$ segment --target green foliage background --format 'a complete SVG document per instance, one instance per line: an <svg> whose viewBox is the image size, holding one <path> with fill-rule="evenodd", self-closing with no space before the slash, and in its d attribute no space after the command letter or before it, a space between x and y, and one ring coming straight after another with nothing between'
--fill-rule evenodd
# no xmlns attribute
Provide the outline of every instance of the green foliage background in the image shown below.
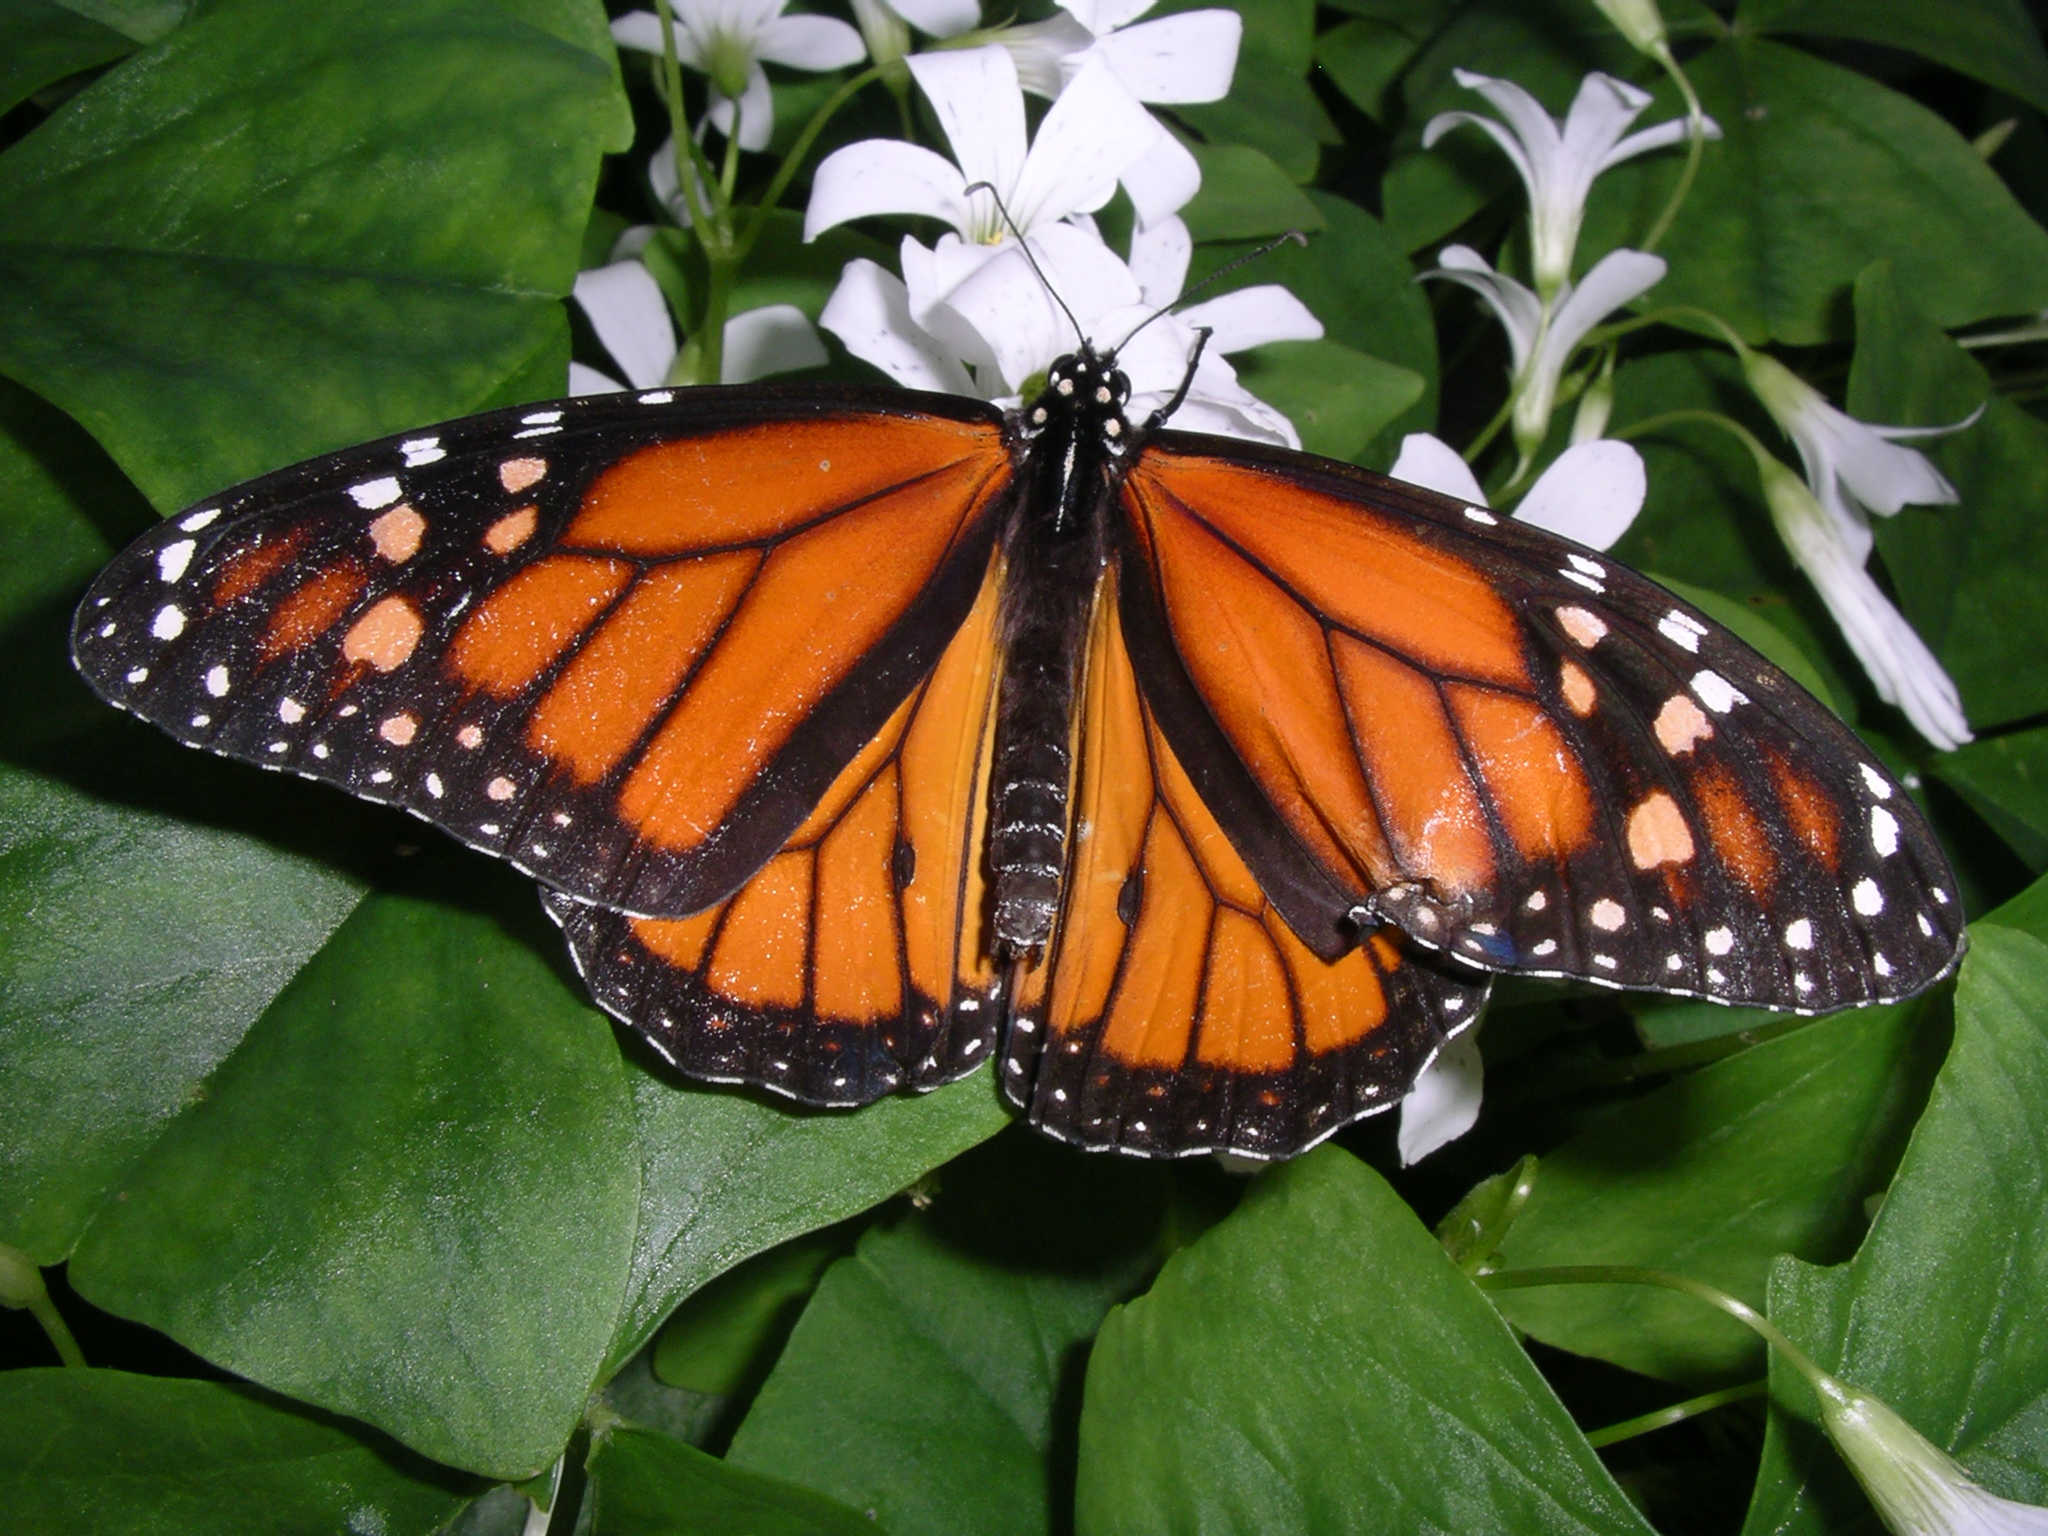
<svg viewBox="0 0 2048 1536"><path fill-rule="evenodd" d="M1704 1420L1595 1453L1581 1430L1765 1371L1760 1347L1703 1307L1615 1287L1483 1293L1429 1231L1465 1189L1537 1153L1534 1193L1500 1247L1502 1262L1656 1264L1743 1293L1840 1374L1885 1397L2001 1494L2048 1503L2048 889L2048 676L2036 637L2048 570L2040 348L1966 351L1952 333L2048 309L2048 56L2018 0L1757 0L1666 8L1689 73L1723 129L1671 239L1660 301L1708 305L1872 421L1983 421L1934 449L1962 503L1907 511L1878 530L1887 580L1959 683L1980 741L1936 757L1871 700L1851 659L1774 541L1740 452L1707 432L1646 437L1652 499L1619 554L1677 578L1823 689L1924 791L1978 918L1959 981L1913 1003L1810 1022L1540 986L1505 987L1486 1028L1489 1104L1477 1133L1406 1173L1379 1123L1258 1177L1075 1155L1012 1128L986 1076L849 1115L808 1113L659 1073L584 1000L525 881L391 814L186 753L92 700L65 661L69 609L93 570L154 517L255 472L393 430L560 392L572 336L561 298L613 229L648 210L629 147L645 81L628 93L595 0L13 0L0 14L0 1239L45 1267L94 1368L57 1369L26 1314L10 1314L0 1393L0 1504L13 1531L517 1531L558 1479L558 1531L1665 1531L1824 1532L1869 1522L1794 1379ZM1453 67L1513 77L1560 110L1591 67L1657 83L1584 0L1243 0L1247 45L1233 98L1177 115L1203 163L1198 268L1285 228L1315 233L1250 276L1290 284L1326 323L1328 340L1271 348L1242 371L1320 450L1384 467L1404 430L1471 431L1500 399L1503 353L1469 300L1412 281L1449 237L1496 244L1520 196L1478 136L1421 154L1420 124L1469 100ZM1657 332L1619 370L1615 427L1685 404L1730 410L1770 436L1718 348ZM784 217L752 261L735 307L780 298L816 311L858 235L804 248ZM1625 244L1661 204L1679 157L1657 156L1602 178L1584 246ZM834 143L895 127L879 91L833 124ZM816 82L787 81L783 143Z"/></svg>

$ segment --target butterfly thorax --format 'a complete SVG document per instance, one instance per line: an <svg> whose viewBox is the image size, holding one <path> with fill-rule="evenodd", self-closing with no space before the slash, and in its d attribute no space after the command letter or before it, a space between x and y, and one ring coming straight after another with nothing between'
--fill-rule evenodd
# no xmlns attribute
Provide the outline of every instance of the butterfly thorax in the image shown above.
<svg viewBox="0 0 2048 1536"><path fill-rule="evenodd" d="M1075 703L1089 623L1107 558L1106 504L1122 473L1129 385L1112 360L1085 347L1051 366L1045 387L1022 412L1017 431L1025 446L1020 481L1024 489L1002 539L1005 580L1002 626L1003 656L998 702L988 849L994 889L993 937L999 953L1035 956L1049 939L1066 870Z"/></svg>

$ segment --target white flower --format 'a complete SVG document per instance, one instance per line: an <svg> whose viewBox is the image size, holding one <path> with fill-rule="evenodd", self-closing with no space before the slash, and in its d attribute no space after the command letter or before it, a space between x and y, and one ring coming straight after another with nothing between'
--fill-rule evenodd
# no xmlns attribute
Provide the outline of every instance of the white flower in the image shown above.
<svg viewBox="0 0 2048 1536"><path fill-rule="evenodd" d="M1420 1075L1400 1105L1396 1147L1403 1167L1410 1166L1469 1131L1477 1120L1482 1098L1483 1066L1475 1028L1469 1028L1446 1045Z"/></svg>
<svg viewBox="0 0 2048 1536"><path fill-rule="evenodd" d="M919 54L905 60L940 120L957 164L927 149L898 140L866 140L838 149L817 167L805 222L805 239L852 219L875 214L913 214L938 218L972 243L994 247L1009 233L996 206L998 197L1018 231L1027 233L1072 215L1099 209L1115 192L1118 174L1143 148L1152 123L1143 109L1098 62L1083 69L1047 113L1034 139L1027 141L1023 96L1010 54L992 44L978 49ZM966 191L977 182L989 182L997 196Z"/></svg>
<svg viewBox="0 0 2048 1536"><path fill-rule="evenodd" d="M1798 475L1759 448L1755 455L1766 501L1780 534L1792 556L1813 583L1882 700L1899 707L1918 731L1936 747L1949 751L1971 740L1971 735L1956 686L1922 640L1888 600L1864 567L1872 539L1866 523L1845 521L1827 510Z"/></svg>
<svg viewBox="0 0 2048 1536"><path fill-rule="evenodd" d="M1571 446L1548 467L1513 510L1515 519L1599 550L1609 549L1639 514L1646 496L1647 480L1640 454L1630 445L1615 440L1599 439ZM1407 434L1389 475L1478 506L1487 506L1483 491L1463 458L1433 434Z"/></svg>
<svg viewBox="0 0 2048 1536"><path fill-rule="evenodd" d="M1625 131L1652 98L1628 82L1597 72L1586 76L1561 126L1530 93L1512 82L1458 69L1453 75L1460 85L1479 92L1506 121L1463 110L1439 114L1426 125L1422 143L1428 148L1455 125L1471 124L1484 130L1508 156L1526 185L1531 205L1531 262L1538 293L1548 296L1567 282L1586 203L1594 177L1612 166L1646 152L1683 141L1690 129L1686 119L1676 119L1630 135ZM1703 116L1700 130L1708 138L1719 138L1718 126Z"/></svg>
<svg viewBox="0 0 2048 1536"><path fill-rule="evenodd" d="M1236 11L1217 9L1191 11L1151 21L1137 20L1156 0L1063 0L1063 8L1044 21L1006 27L992 37L1011 52L1024 90L1049 99L1059 97L1091 60L1100 61L1137 101L1165 105L1217 101L1229 92L1244 27ZM1143 225L1154 223L1181 208L1199 188L1199 168L1191 153L1150 115L1146 149L1119 176Z"/></svg>
<svg viewBox="0 0 2048 1536"><path fill-rule="evenodd" d="M668 306L655 279L640 261L628 259L578 273L572 294L589 319L598 339L625 376L624 384L595 369L572 361L569 371L569 392L574 395L652 388L668 383L679 349ZM747 382L772 373L822 365L829 357L809 320L792 305L769 305L729 317L722 332L721 383Z"/></svg>
<svg viewBox="0 0 2048 1536"><path fill-rule="evenodd" d="M707 75L711 83L710 123L730 135L736 110L739 119L738 142L742 148L756 152L767 147L773 124L773 103L762 61L815 72L843 68L859 62L866 53L859 33L845 22L820 15L781 15L785 0L673 0L676 48L679 62ZM661 18L651 11L635 11L613 20L611 31L618 46L662 54Z"/></svg>
<svg viewBox="0 0 2048 1536"><path fill-rule="evenodd" d="M1821 1403L1823 1425L1894 1536L1959 1536L1977 1532L1987 1536L2048 1536L2048 1509L1995 1496L1978 1485L1956 1461L1926 1439L1885 1403L1824 1374L1813 1382Z"/></svg>
<svg viewBox="0 0 2048 1536"><path fill-rule="evenodd" d="M1156 284L1173 291L1151 290L1089 228L1055 223L1032 234L1030 244L1043 276L1013 244L989 256L948 235L931 251L906 238L902 248L903 280L868 261L850 263L820 319L853 352L908 386L975 395L1014 407L1056 358L1077 349L1076 323L1099 351L1122 345L1117 357L1134 390L1128 413L1135 423L1164 404L1180 386L1195 348L1195 326L1213 330L1174 425L1296 446L1299 442L1286 419L1240 386L1224 355L1272 340L1320 336L1322 327L1287 290L1272 285L1233 292L1177 315L1161 315L1157 306L1177 294L1180 281L1170 255L1145 254ZM1052 296L1069 296L1072 319Z"/></svg>
<svg viewBox="0 0 2048 1536"><path fill-rule="evenodd" d="M1633 301L1661 280L1667 268L1661 257L1622 248L1603 257L1576 286L1568 281L1560 284L1547 301L1511 277L1496 271L1472 248L1455 244L1440 252L1440 267L1421 276L1454 281L1479 293L1490 305L1508 333L1513 369L1513 426L1515 439L1525 463L1540 446L1555 404L1563 371L1587 333L1614 311Z"/></svg>

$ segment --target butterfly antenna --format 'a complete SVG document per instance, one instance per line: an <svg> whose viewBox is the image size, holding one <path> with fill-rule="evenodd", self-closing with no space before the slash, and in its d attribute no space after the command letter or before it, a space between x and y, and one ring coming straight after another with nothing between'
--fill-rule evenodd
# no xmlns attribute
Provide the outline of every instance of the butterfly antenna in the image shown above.
<svg viewBox="0 0 2048 1536"><path fill-rule="evenodd" d="M1133 328L1118 344L1113 352L1121 352L1137 334L1160 318L1186 305L1225 276L1246 264L1264 257L1282 245L1290 243L1306 247L1308 238L1300 231L1288 231L1247 252L1242 253L1199 280L1192 288L1170 303L1159 308Z"/></svg>
<svg viewBox="0 0 2048 1536"><path fill-rule="evenodd" d="M1087 346L1087 337L1077 318L1042 269L1023 234L1010 215L999 193L992 183L984 180L971 183L964 188L964 195L970 196L983 190L991 196L1003 223L1015 239L1019 249L1046 291L1066 316L1083 348Z"/></svg>

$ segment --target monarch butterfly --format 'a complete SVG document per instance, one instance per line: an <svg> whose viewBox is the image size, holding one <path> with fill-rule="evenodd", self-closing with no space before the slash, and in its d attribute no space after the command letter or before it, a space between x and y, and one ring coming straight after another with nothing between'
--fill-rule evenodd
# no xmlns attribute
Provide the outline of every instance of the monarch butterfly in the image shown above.
<svg viewBox="0 0 2048 1536"><path fill-rule="evenodd" d="M496 412L345 451L260 478L162 523L109 565L77 610L73 655L93 688L185 742L401 806L535 876L596 1000L687 1074L841 1106L950 1081L996 1055L1003 1090L1044 1131L1089 1148L1285 1157L1398 1100L1448 1040L1475 1021L1494 972L1557 976L1809 1013L1909 996L1956 963L1962 923L1943 853L1898 783L1830 713L1732 635L1642 577L1548 533L1336 461L1166 428L1179 397L1134 427L1115 357L1081 346L1018 413L959 397L839 387L666 389Z"/></svg>

